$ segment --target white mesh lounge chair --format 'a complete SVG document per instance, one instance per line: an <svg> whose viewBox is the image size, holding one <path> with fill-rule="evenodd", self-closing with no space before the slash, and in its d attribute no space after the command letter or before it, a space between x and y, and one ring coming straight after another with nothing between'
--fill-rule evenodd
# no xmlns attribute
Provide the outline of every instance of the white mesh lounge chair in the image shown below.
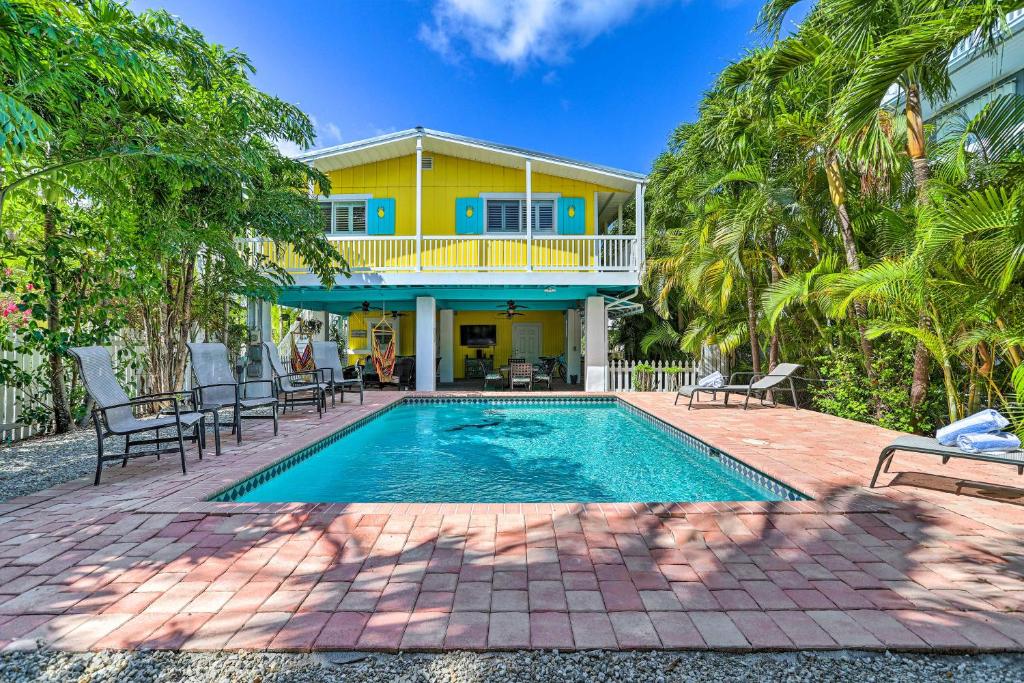
<svg viewBox="0 0 1024 683"><path fill-rule="evenodd" d="M271 366L272 372L276 380L276 394L284 398L283 412L289 408L298 405L316 405L320 418L326 405L326 387L321 378L321 373L317 370L302 372L287 372L279 356L276 346L268 342L263 342L263 347Z"/></svg>
<svg viewBox="0 0 1024 683"><path fill-rule="evenodd" d="M314 365L321 373L321 380L331 394L332 406L335 405L335 392L340 389L343 404L346 387L351 392L358 391L361 405L363 401L363 384L359 367L354 365L356 378L345 378L345 369L341 363L337 343L329 341L312 341Z"/></svg>
<svg viewBox="0 0 1024 683"><path fill-rule="evenodd" d="M220 455L219 411L229 407L233 410L232 432L236 434L238 444L242 443L242 419L272 419L274 424L274 435L278 434L278 422L277 418L278 400L273 394L273 380L250 380L243 382L237 382L228 360L227 347L221 343L191 343L187 345L190 354L194 388L199 401L199 411L212 414L213 419L216 453ZM267 384L267 396L242 398L243 386ZM244 414L259 409L272 408L271 414Z"/></svg>
<svg viewBox="0 0 1024 683"><path fill-rule="evenodd" d="M791 393L794 407L799 409L793 378L795 374L802 366L797 364L787 363L781 363L766 375L759 373L732 373L729 384L719 387L702 387L698 385L688 385L679 388L675 399L675 405L681 396L689 399L688 409L691 409L695 398L699 401L699 395L703 393L715 395L720 392L725 394L725 404L728 405L730 395L735 394L745 395L744 410L748 407L749 401L752 396L758 398L761 405L765 405L765 396L771 391L786 382ZM734 384L735 378L750 375L750 380L748 384ZM773 395L771 405L777 405Z"/></svg>
<svg viewBox="0 0 1024 683"><path fill-rule="evenodd" d="M192 395L188 392L171 392L141 396L130 400L118 382L109 351L101 345L68 349L79 365L86 390L94 403L92 415L97 435L97 461L94 484L99 485L104 462L121 460L123 468L133 458L166 454L179 454L182 472L186 473L184 440L195 441L201 460L205 425L204 414L191 410L183 411L182 406L192 406ZM145 406L153 407L170 403L174 413L167 411L155 417L141 419L136 417L133 409ZM104 454L104 442L106 437L123 434L125 442L124 454ZM132 440L132 435L155 431L154 437ZM148 450L131 452L131 447L155 446ZM160 429L169 429L171 436L160 437ZM192 429L192 436L185 437L185 429ZM161 444L173 444L163 449Z"/></svg>
<svg viewBox="0 0 1024 683"><path fill-rule="evenodd" d="M954 446L942 446L935 438L912 435L905 435L897 438L881 451L870 485L873 488L881 471L888 472L896 451L900 451L933 455L941 457L943 465L952 458L956 458L1016 466L1018 475L1024 475L1024 449L1006 452L968 453ZM963 485L979 483L967 480L957 481L957 494Z"/></svg>

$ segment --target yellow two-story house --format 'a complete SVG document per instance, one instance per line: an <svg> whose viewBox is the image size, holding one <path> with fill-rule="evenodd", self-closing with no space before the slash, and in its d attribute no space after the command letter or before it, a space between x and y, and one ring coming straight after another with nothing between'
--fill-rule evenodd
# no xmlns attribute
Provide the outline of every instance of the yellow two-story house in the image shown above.
<svg viewBox="0 0 1024 683"><path fill-rule="evenodd" d="M341 326L352 362L369 354L373 327L385 317L397 333L397 354L416 357L416 389L425 390L478 374L481 360L497 368L513 357L535 362L542 357L561 356L568 371L566 375L592 392L607 389L608 317L638 309L630 300L636 294L643 265L643 196L645 175L433 130L416 128L306 153L299 158L330 177L330 195L319 195L328 237L351 267L351 277L339 276L333 288L327 289L296 260L283 256L296 282L279 296L282 305L322 312ZM623 205L635 199L635 230L623 235Z"/></svg>

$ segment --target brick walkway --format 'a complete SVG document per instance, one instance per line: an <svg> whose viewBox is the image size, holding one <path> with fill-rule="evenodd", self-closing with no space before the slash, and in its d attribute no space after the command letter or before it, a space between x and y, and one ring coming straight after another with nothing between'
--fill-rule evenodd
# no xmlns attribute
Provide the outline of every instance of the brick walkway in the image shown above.
<svg viewBox="0 0 1024 683"><path fill-rule="evenodd" d="M241 448L226 438L224 455L197 462L192 452L187 477L171 462L137 461L107 470L98 489L84 479L0 505L0 647L23 648L39 637L63 649L140 648L226 649L657 648L775 649L852 647L958 651L1024 649L1024 490L966 488L959 497L951 492L959 478L1013 484L1018 481L1011 468L900 455L879 489L863 489L889 431L805 411L727 408L707 403L692 411L671 407L671 396L651 394L622 397L809 494L815 500L797 503L521 505L336 504L328 505L205 503L204 498L259 468L402 396L370 392L365 406L341 405L320 421L306 414L284 418L281 438L267 439L269 425L246 426L249 437Z"/></svg>

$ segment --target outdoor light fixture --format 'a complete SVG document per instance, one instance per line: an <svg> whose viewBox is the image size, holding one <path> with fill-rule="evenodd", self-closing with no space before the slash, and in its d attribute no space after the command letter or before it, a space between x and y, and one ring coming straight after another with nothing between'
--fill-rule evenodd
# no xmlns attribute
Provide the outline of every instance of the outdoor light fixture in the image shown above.
<svg viewBox="0 0 1024 683"><path fill-rule="evenodd" d="M556 289L554 286L547 286L543 291L548 294L550 294L555 293Z"/></svg>

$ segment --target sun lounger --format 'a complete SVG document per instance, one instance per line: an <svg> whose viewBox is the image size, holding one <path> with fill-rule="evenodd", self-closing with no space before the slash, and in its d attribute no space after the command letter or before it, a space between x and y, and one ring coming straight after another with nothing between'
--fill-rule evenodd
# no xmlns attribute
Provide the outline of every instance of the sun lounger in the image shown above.
<svg viewBox="0 0 1024 683"><path fill-rule="evenodd" d="M951 459L956 458L1016 466L1018 475L1024 475L1024 451L1019 450L1002 453L998 452L978 453L968 453L954 446L941 446L936 439L928 437L909 435L904 435L896 439L881 451L877 465L870 483L870 487L875 487L880 471L888 472L896 451L900 451L933 455L941 457L943 465Z"/></svg>
<svg viewBox="0 0 1024 683"><path fill-rule="evenodd" d="M793 380L795 374L802 366L797 364L787 363L781 363L765 376L758 373L734 373L730 378L730 383L720 387L703 387L699 385L688 385L679 388L675 399L677 405L680 396L689 398L688 409L691 409L695 398L699 401L700 393L710 394L714 397L718 393L725 393L725 404L728 405L730 394L745 395L744 409L748 408L750 397L757 397L762 405L767 394L784 383L788 383L788 387L791 393L794 407L799 408L797 397ZM734 384L736 377L751 376L748 384ZM773 406L777 404L773 395L771 403Z"/></svg>

